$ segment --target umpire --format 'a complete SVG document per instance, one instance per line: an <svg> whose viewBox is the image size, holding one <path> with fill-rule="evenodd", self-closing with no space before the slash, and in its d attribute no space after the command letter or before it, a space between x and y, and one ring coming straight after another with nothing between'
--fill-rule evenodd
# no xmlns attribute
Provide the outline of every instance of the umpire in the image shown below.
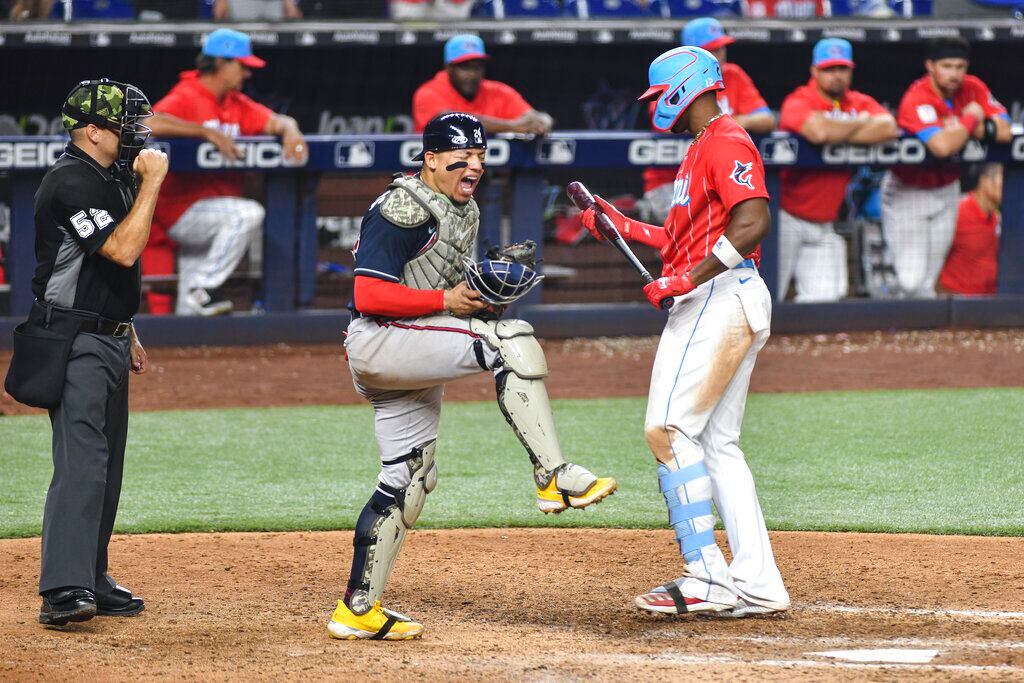
<svg viewBox="0 0 1024 683"><path fill-rule="evenodd" d="M134 86L104 79L80 82L63 104L62 121L71 139L63 154L44 177L35 197L35 248L37 263L33 283L35 301L27 321L15 330L14 355L5 385L10 395L26 404L48 408L53 432L52 450L54 471L46 499L42 531L40 624L55 625L87 620L96 615L131 616L143 611L144 603L107 574L109 543L119 500L128 423L128 370L141 375L148 361L131 322L140 302L140 255L148 239L154 207L168 164L165 153L142 149L150 130L139 121L152 113L146 96Z"/></svg>

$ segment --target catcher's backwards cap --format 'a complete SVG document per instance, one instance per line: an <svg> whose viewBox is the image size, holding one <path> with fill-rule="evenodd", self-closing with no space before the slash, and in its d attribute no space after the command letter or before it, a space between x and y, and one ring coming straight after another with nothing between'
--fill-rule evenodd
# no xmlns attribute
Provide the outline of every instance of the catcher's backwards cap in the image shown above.
<svg viewBox="0 0 1024 683"><path fill-rule="evenodd" d="M465 113L453 112L440 115L431 120L425 127L423 133L423 150L413 158L413 161L422 161L426 152L437 152L461 149L487 149L486 135L482 124L475 116Z"/></svg>
<svg viewBox="0 0 1024 683"><path fill-rule="evenodd" d="M712 54L700 47L686 46L669 50L655 59L649 67L649 88L638 100L656 100L656 107L652 123L655 129L662 132L669 132L681 115L696 98L705 92L725 89L720 64Z"/></svg>

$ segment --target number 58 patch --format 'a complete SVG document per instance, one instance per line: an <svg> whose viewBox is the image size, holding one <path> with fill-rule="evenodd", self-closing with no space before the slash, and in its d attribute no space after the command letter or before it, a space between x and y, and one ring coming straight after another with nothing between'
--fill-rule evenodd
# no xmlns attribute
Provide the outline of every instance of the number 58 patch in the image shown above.
<svg viewBox="0 0 1024 683"><path fill-rule="evenodd" d="M106 210L98 209L89 209L88 213L84 210L78 212L70 217L71 224L82 238L89 238L97 229L103 230L114 222L113 218L109 214Z"/></svg>

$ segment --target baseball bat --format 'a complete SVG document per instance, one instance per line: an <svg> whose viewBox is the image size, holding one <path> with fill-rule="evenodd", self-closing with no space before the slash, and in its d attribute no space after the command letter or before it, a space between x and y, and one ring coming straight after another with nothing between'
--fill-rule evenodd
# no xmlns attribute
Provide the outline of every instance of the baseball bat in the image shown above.
<svg viewBox="0 0 1024 683"><path fill-rule="evenodd" d="M575 206L582 211L593 207L595 215L595 224L598 230L610 244L623 254L627 260L640 275L646 285L650 283L655 279L634 254L614 225L611 219L605 214L588 189L580 181L573 181L566 188L567 194ZM675 301L669 297L662 300L660 307L664 310L670 309Z"/></svg>

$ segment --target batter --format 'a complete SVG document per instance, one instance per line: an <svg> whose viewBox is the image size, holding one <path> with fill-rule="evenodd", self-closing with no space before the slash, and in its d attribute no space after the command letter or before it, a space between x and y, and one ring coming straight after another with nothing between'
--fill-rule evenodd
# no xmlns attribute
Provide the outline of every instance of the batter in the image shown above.
<svg viewBox="0 0 1024 683"><path fill-rule="evenodd" d="M636 598L636 606L647 611L672 614L711 612L733 617L786 611L790 600L775 562L753 480L738 443L751 372L760 349L769 337L771 297L758 272L759 244L771 228L762 160L747 133L716 103L716 92L723 87L720 65L712 54L700 48L684 47L667 51L652 62L649 71L650 88L640 99L656 101L654 124L659 131L694 135L675 180L672 206L664 228L629 220L604 200L596 199L625 238L659 248L664 264L662 276L644 288L648 301L657 308L665 297L675 298L655 359L645 421L647 440L656 460L659 482L684 562L684 574ZM734 560L729 565L715 541L712 501L722 519ZM596 237L593 208L583 214L583 223Z"/></svg>
<svg viewBox="0 0 1024 683"><path fill-rule="evenodd" d="M614 478L598 478L581 466L564 462L544 382L547 372L544 355L528 322L499 318L503 306L523 295L536 283L537 274L521 263L486 260L478 265L469 260L474 252L480 213L472 197L484 172L486 137L479 119L466 113L447 113L434 118L424 129L421 173L412 177L397 177L365 214L355 252L356 263L352 315L345 345L355 387L373 406L382 467L377 486L356 522L353 563L347 589L327 627L333 638L404 640L421 636L423 625L381 606L380 599L406 534L418 518L427 495L437 483L435 453L444 383L481 372L494 373L499 406L533 461L538 509L549 514L595 504L616 490ZM468 276L484 293L467 283Z"/></svg>

